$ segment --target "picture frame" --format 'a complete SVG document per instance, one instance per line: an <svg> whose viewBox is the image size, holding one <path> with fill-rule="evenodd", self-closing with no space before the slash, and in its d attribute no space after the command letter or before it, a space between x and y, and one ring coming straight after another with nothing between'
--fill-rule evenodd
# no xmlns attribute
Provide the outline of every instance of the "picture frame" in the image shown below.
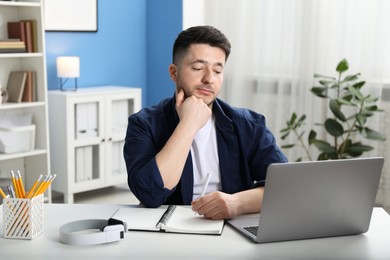
<svg viewBox="0 0 390 260"><path fill-rule="evenodd" d="M98 0L45 0L44 10L45 20L45 30L50 31L91 32L97 32L98 28Z"/></svg>

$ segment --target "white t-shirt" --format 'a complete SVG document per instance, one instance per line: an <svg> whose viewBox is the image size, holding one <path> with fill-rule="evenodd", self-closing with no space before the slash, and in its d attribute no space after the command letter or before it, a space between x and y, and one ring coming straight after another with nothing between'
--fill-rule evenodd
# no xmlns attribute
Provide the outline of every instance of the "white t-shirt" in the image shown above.
<svg viewBox="0 0 390 260"><path fill-rule="evenodd" d="M214 116L211 116L207 123L198 131L193 141L191 146L191 150L193 169L194 188L193 191L193 200L199 197L202 191L206 175L210 172L212 173L206 192L206 194L215 191L221 190L220 172L219 163L218 151L217 144L215 126L215 120Z"/></svg>

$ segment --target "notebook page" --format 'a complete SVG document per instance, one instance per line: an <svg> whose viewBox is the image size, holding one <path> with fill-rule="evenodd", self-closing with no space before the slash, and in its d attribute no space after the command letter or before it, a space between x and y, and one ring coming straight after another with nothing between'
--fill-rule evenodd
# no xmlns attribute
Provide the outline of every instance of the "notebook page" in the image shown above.
<svg viewBox="0 0 390 260"><path fill-rule="evenodd" d="M128 208L121 208L114 214L113 218L123 221L127 223L128 230L137 230L156 231L160 230L156 225L166 210L165 206L164 208L140 208L130 207Z"/></svg>
<svg viewBox="0 0 390 260"><path fill-rule="evenodd" d="M202 216L198 215L189 207L177 206L173 214L163 229L168 232L188 233L201 234L221 234L222 232L224 221L222 220L213 220L207 219Z"/></svg>

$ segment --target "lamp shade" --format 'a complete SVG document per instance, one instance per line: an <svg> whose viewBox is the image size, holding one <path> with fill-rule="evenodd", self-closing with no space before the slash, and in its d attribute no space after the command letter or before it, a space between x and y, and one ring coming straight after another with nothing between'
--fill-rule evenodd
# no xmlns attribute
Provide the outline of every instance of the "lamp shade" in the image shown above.
<svg viewBox="0 0 390 260"><path fill-rule="evenodd" d="M76 56L63 56L61 57L57 57L56 61L57 69L57 76L60 78L78 78L80 75L80 58Z"/></svg>

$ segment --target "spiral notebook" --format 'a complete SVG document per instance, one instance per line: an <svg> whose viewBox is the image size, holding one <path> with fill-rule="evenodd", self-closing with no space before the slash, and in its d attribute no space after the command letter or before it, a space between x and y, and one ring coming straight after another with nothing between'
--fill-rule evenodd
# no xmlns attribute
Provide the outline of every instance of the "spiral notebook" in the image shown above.
<svg viewBox="0 0 390 260"><path fill-rule="evenodd" d="M129 232L130 230L147 231L158 231L176 233L203 234L219 235L223 232L224 220L213 220L207 219L202 216L198 215L188 206L183 206L171 205L167 207L152 208L136 207L125 207L118 210L112 218L114 218L126 222Z"/></svg>

